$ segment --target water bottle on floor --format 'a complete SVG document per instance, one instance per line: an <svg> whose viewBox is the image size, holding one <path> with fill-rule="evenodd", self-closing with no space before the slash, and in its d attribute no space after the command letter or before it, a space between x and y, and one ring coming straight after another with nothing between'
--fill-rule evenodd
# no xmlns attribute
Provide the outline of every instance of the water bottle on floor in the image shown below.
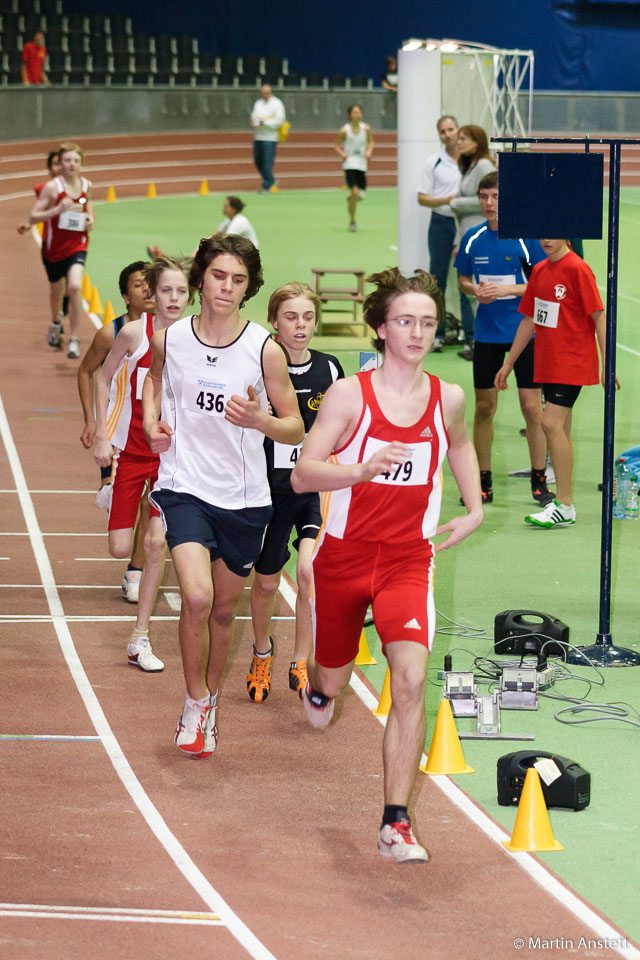
<svg viewBox="0 0 640 960"><path fill-rule="evenodd" d="M639 485L637 476L635 474L631 474L629 479L627 500L625 518L630 519L638 519L639 513L639 504L638 495Z"/></svg>
<svg viewBox="0 0 640 960"><path fill-rule="evenodd" d="M627 504L629 481L630 474L626 464L625 458L621 457L617 459L614 469L613 486L613 508L612 512L614 518L622 519L626 517L627 513Z"/></svg>

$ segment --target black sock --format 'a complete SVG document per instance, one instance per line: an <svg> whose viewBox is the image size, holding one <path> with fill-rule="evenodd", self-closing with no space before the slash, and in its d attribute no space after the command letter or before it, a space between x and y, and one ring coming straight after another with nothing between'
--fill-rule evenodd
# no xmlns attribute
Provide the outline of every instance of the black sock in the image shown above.
<svg viewBox="0 0 640 960"><path fill-rule="evenodd" d="M127 571L136 571L141 572L141 568L139 568L132 563L130 562L127 567Z"/></svg>
<svg viewBox="0 0 640 960"><path fill-rule="evenodd" d="M539 470L532 468L531 473L531 483L532 487L541 484L546 483L546 470Z"/></svg>
<svg viewBox="0 0 640 960"><path fill-rule="evenodd" d="M109 466L105 467L100 467L101 480L109 480L110 482L112 468L110 464Z"/></svg>
<svg viewBox="0 0 640 960"><path fill-rule="evenodd" d="M66 294L63 298L62 303L62 309L63 315L67 316L69 305L69 298Z"/></svg>
<svg viewBox="0 0 640 960"><path fill-rule="evenodd" d="M308 698L315 708L323 709L330 702L331 698L326 696L309 685L308 688Z"/></svg>
<svg viewBox="0 0 640 960"><path fill-rule="evenodd" d="M385 805L383 814L382 825L385 825L403 821L410 823L410 818L408 814L406 806Z"/></svg>
<svg viewBox="0 0 640 960"><path fill-rule="evenodd" d="M484 490L488 490L492 488L492 470L480 470L481 488Z"/></svg>

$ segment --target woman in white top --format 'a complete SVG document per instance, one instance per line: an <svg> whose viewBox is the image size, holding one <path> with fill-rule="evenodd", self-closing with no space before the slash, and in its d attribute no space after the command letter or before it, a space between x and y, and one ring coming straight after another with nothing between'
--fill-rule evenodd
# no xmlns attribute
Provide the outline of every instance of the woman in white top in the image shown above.
<svg viewBox="0 0 640 960"><path fill-rule="evenodd" d="M338 133L335 145L335 150L341 158L348 192L347 201L350 220L349 231L356 231L355 212L358 201L364 197L367 185L366 173L368 166L368 160L372 155L374 144L370 126L362 121L362 111L360 105L354 104L347 108L349 122L342 127Z"/></svg>
<svg viewBox="0 0 640 960"><path fill-rule="evenodd" d="M459 127L457 140L459 152L458 164L462 175L458 196L451 199L450 204L457 221L457 229L455 243L456 249L467 230L484 220L477 194L478 184L485 175L496 170L489 153L487 135L482 127L471 124ZM463 359L472 360L475 319L473 308L468 297L461 292L461 320L465 337L465 347L459 354Z"/></svg>

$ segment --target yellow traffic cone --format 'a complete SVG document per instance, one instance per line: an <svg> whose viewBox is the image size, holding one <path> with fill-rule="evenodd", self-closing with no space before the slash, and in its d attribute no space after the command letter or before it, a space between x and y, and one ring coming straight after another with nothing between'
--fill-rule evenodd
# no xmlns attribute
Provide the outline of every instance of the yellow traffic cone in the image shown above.
<svg viewBox="0 0 640 960"><path fill-rule="evenodd" d="M209 188L207 180L203 179L200 186L199 191L198 190L199 195L209 195Z"/></svg>
<svg viewBox="0 0 640 960"><path fill-rule="evenodd" d="M503 845L512 852L538 851L559 851L564 849L562 845L555 840L551 826L538 772L535 768L530 767L527 772L518 807L516 818L512 835L510 841L503 841Z"/></svg>
<svg viewBox="0 0 640 960"><path fill-rule="evenodd" d="M372 657L368 645L364 629L362 629L359 644L359 649L355 661L355 665L359 666L366 665L373 665L377 663L376 659Z"/></svg>
<svg viewBox="0 0 640 960"><path fill-rule="evenodd" d="M107 325L113 321L115 317L114 307L109 299L106 303L104 312L103 321L103 325Z"/></svg>
<svg viewBox="0 0 640 960"><path fill-rule="evenodd" d="M106 202L116 202L117 200L115 190L113 186L109 186L107 192L106 198Z"/></svg>
<svg viewBox="0 0 640 960"><path fill-rule="evenodd" d="M156 198L157 194L155 185L152 181L149 185L146 196L148 197L146 198Z"/></svg>
<svg viewBox="0 0 640 960"><path fill-rule="evenodd" d="M432 775L445 775L465 773L471 773L475 770L466 764L457 731L449 699L443 698L440 703L434 731L428 753L427 763L419 768L422 772Z"/></svg>
<svg viewBox="0 0 640 960"><path fill-rule="evenodd" d="M91 292L92 286L89 274L85 272L82 278L82 296L84 300L89 301L91 296Z"/></svg>
<svg viewBox="0 0 640 960"><path fill-rule="evenodd" d="M89 302L89 312L94 314L101 315L104 313L103 308L98 290L96 286L93 285Z"/></svg>
<svg viewBox="0 0 640 960"><path fill-rule="evenodd" d="M372 714L377 717L387 717L389 713L392 704L390 682L390 671L388 666L387 668L378 704L372 711Z"/></svg>

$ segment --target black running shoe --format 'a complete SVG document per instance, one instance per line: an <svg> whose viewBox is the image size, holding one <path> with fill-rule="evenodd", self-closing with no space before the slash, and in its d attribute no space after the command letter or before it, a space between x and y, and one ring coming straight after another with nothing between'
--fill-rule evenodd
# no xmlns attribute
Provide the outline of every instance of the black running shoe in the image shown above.
<svg viewBox="0 0 640 960"><path fill-rule="evenodd" d="M531 494L533 499L543 507L544 507L554 499L555 495L547 486L546 481L542 481L531 485Z"/></svg>

